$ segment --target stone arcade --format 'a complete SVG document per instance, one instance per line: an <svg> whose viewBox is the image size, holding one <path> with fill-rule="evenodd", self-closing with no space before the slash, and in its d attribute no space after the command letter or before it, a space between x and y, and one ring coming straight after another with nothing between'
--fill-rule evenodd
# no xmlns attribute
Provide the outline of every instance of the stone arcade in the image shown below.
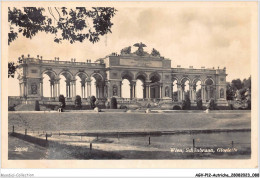
<svg viewBox="0 0 260 178"><path fill-rule="evenodd" d="M44 60L40 57L34 58L29 56L25 59L24 55L20 58L21 62L18 68L18 76L20 87L20 96L23 101L32 101L36 100L57 102L60 94L60 76L63 75L66 79L66 92L65 96L67 101L72 101L76 95L76 75L81 79L81 94L77 93L85 100L91 96L91 77L94 77L96 81L96 96L101 102L112 97L117 97L119 102L124 103L144 100L155 101L166 101L172 103L181 103L185 96L185 87L189 88L188 94L192 105L196 105L196 92L197 82L200 81L201 85L201 98L204 104L210 99L214 98L218 106L227 106L226 95L226 69L207 69L203 67L200 69L195 69L191 66L188 68L182 68L178 65L177 68L171 68L171 60L160 56L160 53L154 49L151 54L144 51L145 44L138 43L133 46L138 47L137 51L131 53L131 47L123 48L120 55L113 53L105 58L99 59L97 63L92 63L88 60L85 62L76 62L75 58L70 61L60 61L58 57L53 60ZM51 97L43 97L43 75L46 74L50 77L50 91ZM123 79L127 79L130 83L130 98L122 98L122 89L121 87ZM141 80L143 84L142 98L136 99L136 80ZM177 90L175 96L173 90L174 85L177 85Z"/></svg>

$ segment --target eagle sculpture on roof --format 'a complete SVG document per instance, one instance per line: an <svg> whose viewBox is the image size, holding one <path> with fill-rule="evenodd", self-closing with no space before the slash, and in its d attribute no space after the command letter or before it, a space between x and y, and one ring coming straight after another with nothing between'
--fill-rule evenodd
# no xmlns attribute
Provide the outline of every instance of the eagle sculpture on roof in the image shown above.
<svg viewBox="0 0 260 178"><path fill-rule="evenodd" d="M134 53L140 56L144 56L146 54L143 49L143 47L146 47L146 45L141 42L139 43L137 43L132 46L138 47L138 50Z"/></svg>

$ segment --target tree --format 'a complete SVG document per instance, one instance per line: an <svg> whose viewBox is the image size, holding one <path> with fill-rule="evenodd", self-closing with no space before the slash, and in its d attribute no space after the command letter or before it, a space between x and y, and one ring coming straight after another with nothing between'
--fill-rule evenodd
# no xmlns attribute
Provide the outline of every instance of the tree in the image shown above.
<svg viewBox="0 0 260 178"><path fill-rule="evenodd" d="M65 99L64 95L59 95L59 98L60 106L62 109L66 107Z"/></svg>
<svg viewBox="0 0 260 178"><path fill-rule="evenodd" d="M110 21L114 16L117 10L112 7L93 7L89 9L85 7L78 7L69 9L65 7L50 7L46 8L38 7L10 8L9 6L8 11L8 21L10 25L10 30L8 34L8 44L9 44L18 38L19 33L27 38L31 38L39 32L44 32L56 35L55 36L53 41L59 43L67 39L70 43L74 43L77 41L82 42L86 39L93 43L98 42L101 36L111 32L111 28L114 24Z"/></svg>
<svg viewBox="0 0 260 178"><path fill-rule="evenodd" d="M199 89L196 93L196 98L201 98L201 89Z"/></svg>
<svg viewBox="0 0 260 178"><path fill-rule="evenodd" d="M114 97L112 97L111 100L110 109L117 109L117 99Z"/></svg>
<svg viewBox="0 0 260 178"><path fill-rule="evenodd" d="M234 79L236 80L232 80L231 84L232 88L233 86L235 90L238 90L243 88L243 84L241 80L239 79Z"/></svg>
<svg viewBox="0 0 260 178"><path fill-rule="evenodd" d="M81 109L82 105L81 97L78 95L76 95L75 100L75 108L80 109Z"/></svg>
<svg viewBox="0 0 260 178"><path fill-rule="evenodd" d="M35 111L40 111L39 101L37 99L35 102Z"/></svg>
<svg viewBox="0 0 260 178"><path fill-rule="evenodd" d="M15 72L17 68L17 64L16 66L14 62L8 62L8 78L12 77L13 78L14 78Z"/></svg>
<svg viewBox="0 0 260 178"><path fill-rule="evenodd" d="M96 97L95 96L91 96L90 99L90 105L93 110L96 106L95 105Z"/></svg>
<svg viewBox="0 0 260 178"><path fill-rule="evenodd" d="M210 100L207 106L207 109L211 110L215 110L216 108L215 102L214 99L210 99Z"/></svg>
<svg viewBox="0 0 260 178"><path fill-rule="evenodd" d="M203 103L201 98L198 98L197 101L197 108L198 110L202 110L203 108Z"/></svg>
<svg viewBox="0 0 260 178"><path fill-rule="evenodd" d="M117 10L112 7L93 7L89 9L85 7L78 7L69 9L65 7L57 8L59 7L50 7L46 8L36 7L12 8L8 7L8 20L10 28L8 35L8 45L18 38L18 34L21 34L27 38L31 38L35 36L38 32L42 32L49 33L54 35L54 42L60 43L64 40L68 40L71 44L77 42L82 42L86 39L93 43L100 41L100 36L104 36L105 34L112 33L111 29L113 25L111 21L115 14ZM15 71L18 66L19 65L9 61L8 66L8 78L10 77L14 78Z"/></svg>
<svg viewBox="0 0 260 178"><path fill-rule="evenodd" d="M226 96L227 98L225 99L229 100L233 100L234 99L236 90L235 90L234 86L233 86L228 82L226 86L227 88L226 92Z"/></svg>
<svg viewBox="0 0 260 178"><path fill-rule="evenodd" d="M187 92L187 94L185 96L185 100L182 101L182 109L185 110L189 110L191 106L191 102L189 96L189 92Z"/></svg>

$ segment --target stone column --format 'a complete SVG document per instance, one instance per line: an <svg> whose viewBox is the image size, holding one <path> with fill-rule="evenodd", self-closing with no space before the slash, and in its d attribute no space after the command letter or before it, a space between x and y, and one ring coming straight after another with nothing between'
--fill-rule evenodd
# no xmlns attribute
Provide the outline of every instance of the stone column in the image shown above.
<svg viewBox="0 0 260 178"><path fill-rule="evenodd" d="M60 81L57 82L58 86L58 98L60 95Z"/></svg>
<svg viewBox="0 0 260 178"><path fill-rule="evenodd" d="M73 83L71 81L70 86L70 98L74 97L73 96Z"/></svg>
<svg viewBox="0 0 260 178"><path fill-rule="evenodd" d="M136 98L136 81L132 81L132 98Z"/></svg>
<svg viewBox="0 0 260 178"><path fill-rule="evenodd" d="M161 83L159 86L159 96L160 94L159 98L161 99L162 97L162 91L163 93L162 88L163 87Z"/></svg>
<svg viewBox="0 0 260 178"><path fill-rule="evenodd" d="M73 88L74 91L74 95L73 93L74 96L72 97L76 97L76 80L74 80L73 82L74 90Z"/></svg>
<svg viewBox="0 0 260 178"><path fill-rule="evenodd" d="M182 97L180 96L182 96L181 89L182 91L181 85L179 82L177 85L177 96L178 94L177 99L178 97L178 102L181 102L182 101Z"/></svg>
<svg viewBox="0 0 260 178"><path fill-rule="evenodd" d="M52 92L52 83L50 81L50 97L53 97Z"/></svg>
<svg viewBox="0 0 260 178"><path fill-rule="evenodd" d="M91 81L87 81L88 91L88 96L91 97Z"/></svg>
<svg viewBox="0 0 260 178"><path fill-rule="evenodd" d="M119 96L121 99L122 97L122 81L120 81L119 84L119 93L120 91Z"/></svg>
<svg viewBox="0 0 260 178"><path fill-rule="evenodd" d="M203 102L204 100L204 103L206 99L205 96L205 85L201 85L201 98Z"/></svg>

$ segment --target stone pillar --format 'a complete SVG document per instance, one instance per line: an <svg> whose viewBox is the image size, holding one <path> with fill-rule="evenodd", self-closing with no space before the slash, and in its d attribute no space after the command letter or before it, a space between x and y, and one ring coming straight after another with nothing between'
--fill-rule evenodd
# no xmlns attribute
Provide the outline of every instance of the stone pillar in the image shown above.
<svg viewBox="0 0 260 178"><path fill-rule="evenodd" d="M98 93L98 87L96 83L96 98L99 98Z"/></svg>
<svg viewBox="0 0 260 178"><path fill-rule="evenodd" d="M159 86L159 96L160 94L159 98L161 99L162 97L162 91L163 93L162 88L163 87L161 83Z"/></svg>
<svg viewBox="0 0 260 178"><path fill-rule="evenodd" d="M132 81L132 98L136 98L136 81Z"/></svg>
<svg viewBox="0 0 260 178"><path fill-rule="evenodd" d="M68 87L68 97L71 98L71 84L69 82Z"/></svg>
<svg viewBox="0 0 260 178"><path fill-rule="evenodd" d="M119 84L119 96L121 99L122 95L122 81L120 81Z"/></svg>
<svg viewBox="0 0 260 178"><path fill-rule="evenodd" d="M71 81L70 86L70 98L74 97L73 96L73 83Z"/></svg>
<svg viewBox="0 0 260 178"><path fill-rule="evenodd" d="M204 100L204 103L206 99L205 96L205 85L201 85L201 98L203 102Z"/></svg>
<svg viewBox="0 0 260 178"><path fill-rule="evenodd" d="M193 86L191 85L189 85L189 97L192 102L193 92L192 94L193 88Z"/></svg>
<svg viewBox="0 0 260 178"><path fill-rule="evenodd" d="M87 93L88 91L88 97L91 97L91 81L87 81L87 87L88 85L87 91L88 89Z"/></svg>
<svg viewBox="0 0 260 178"><path fill-rule="evenodd" d="M40 96L43 97L43 82L41 80L40 85ZM20 87L21 87L21 86L20 85Z"/></svg>
<svg viewBox="0 0 260 178"><path fill-rule="evenodd" d="M72 97L76 97L76 81L73 81L74 90L73 88L74 94L73 93L74 96Z"/></svg>
<svg viewBox="0 0 260 178"><path fill-rule="evenodd" d="M182 100L182 94L181 89L182 91L181 85L179 82L177 85L177 93L178 97L177 95L178 98L178 102L181 102Z"/></svg>
<svg viewBox="0 0 260 178"><path fill-rule="evenodd" d="M52 92L52 83L50 81L50 97L53 97Z"/></svg>
<svg viewBox="0 0 260 178"><path fill-rule="evenodd" d="M57 82L58 86L58 98L60 95L60 81Z"/></svg>

